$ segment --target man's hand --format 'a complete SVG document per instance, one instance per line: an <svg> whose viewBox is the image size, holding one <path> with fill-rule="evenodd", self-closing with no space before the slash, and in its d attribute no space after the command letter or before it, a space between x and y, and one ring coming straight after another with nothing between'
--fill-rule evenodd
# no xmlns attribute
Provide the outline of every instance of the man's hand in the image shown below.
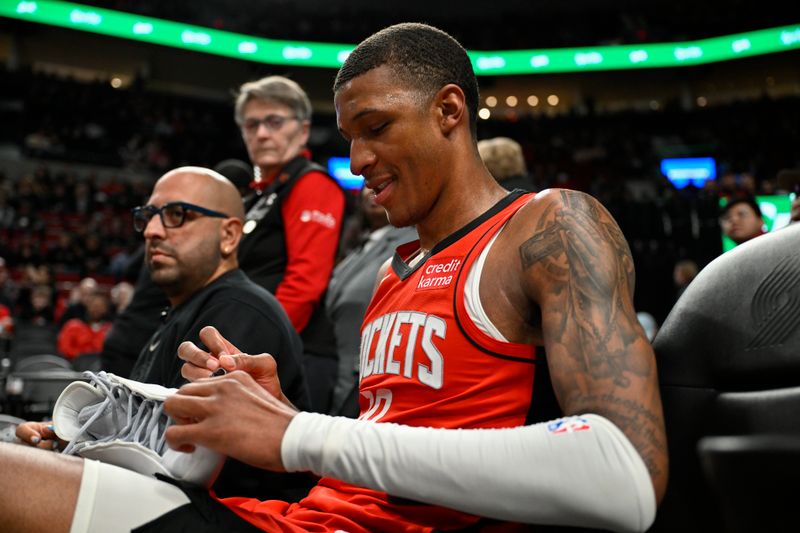
<svg viewBox="0 0 800 533"><path fill-rule="evenodd" d="M798 194L792 202L791 205L791 222L796 222L800 221L800 194Z"/></svg>
<svg viewBox="0 0 800 533"><path fill-rule="evenodd" d="M24 444L48 450L53 450L65 447L66 442L58 438L54 430L51 422L38 422L28 421L18 425L16 429L16 437Z"/></svg>
<svg viewBox="0 0 800 533"><path fill-rule="evenodd" d="M176 422L166 430L166 440L172 448L187 452L193 451L196 445L201 445L256 467L276 471L282 471L281 442L287 427L297 411L290 406L280 401L263 387L251 374L241 371L234 371L224 376L204 379L185 385L164 401L165 410Z"/></svg>
<svg viewBox="0 0 800 533"><path fill-rule="evenodd" d="M188 380L193 382L209 377L216 371L221 368L227 372L238 370L245 372L274 397L289 405L292 405L282 392L277 371L277 365L273 357L268 354L252 355L245 354L221 335L217 329L212 326L206 326L199 332L200 340L209 348L208 353L189 341L183 342L178 349L178 357L186 362L181 369L181 375Z"/></svg>
<svg viewBox="0 0 800 533"><path fill-rule="evenodd" d="M186 362L181 369L182 376L190 381L194 381L209 377L220 368L227 370L233 370L230 358L225 356L241 353L236 347L222 336L217 329L212 326L206 326L199 333L200 340L210 349L206 352L190 341L185 341L178 346L178 357Z"/></svg>

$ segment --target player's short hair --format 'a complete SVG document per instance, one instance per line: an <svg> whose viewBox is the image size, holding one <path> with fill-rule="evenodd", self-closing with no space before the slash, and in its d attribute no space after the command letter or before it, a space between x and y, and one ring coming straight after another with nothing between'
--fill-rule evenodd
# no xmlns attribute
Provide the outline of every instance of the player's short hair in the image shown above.
<svg viewBox="0 0 800 533"><path fill-rule="evenodd" d="M467 52L454 38L442 30L420 23L402 23L385 28L364 40L349 56L338 72L333 88L335 93L347 82L384 64L390 67L399 80L431 96L447 84L455 84L464 91L469 117L469 124L473 139L477 139L477 114L479 98L478 84Z"/></svg>

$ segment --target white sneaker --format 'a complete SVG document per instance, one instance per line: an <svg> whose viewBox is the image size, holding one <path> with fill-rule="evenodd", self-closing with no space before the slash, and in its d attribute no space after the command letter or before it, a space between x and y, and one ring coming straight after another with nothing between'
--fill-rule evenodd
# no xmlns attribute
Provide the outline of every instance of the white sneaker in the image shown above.
<svg viewBox="0 0 800 533"><path fill-rule="evenodd" d="M101 461L149 475L158 473L179 480L207 487L212 485L223 465L225 457L199 445L192 454L171 449L165 442L165 430L173 422L163 411L163 401L177 390L130 380L101 371L96 374L88 371L84 373L92 382L75 381L66 387L57 400L53 412L53 420L56 434L62 439L69 442L63 453Z"/></svg>

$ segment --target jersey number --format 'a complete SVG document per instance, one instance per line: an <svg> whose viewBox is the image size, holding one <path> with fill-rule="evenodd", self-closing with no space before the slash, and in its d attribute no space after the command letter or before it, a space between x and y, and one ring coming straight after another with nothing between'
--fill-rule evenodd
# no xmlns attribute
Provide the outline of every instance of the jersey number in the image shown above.
<svg viewBox="0 0 800 533"><path fill-rule="evenodd" d="M384 416L391 406L392 400L392 391L389 389L378 389L374 395L372 391L364 391L360 393L363 396L368 400L369 404L368 408L358 418L362 420L370 420L374 422L379 420Z"/></svg>

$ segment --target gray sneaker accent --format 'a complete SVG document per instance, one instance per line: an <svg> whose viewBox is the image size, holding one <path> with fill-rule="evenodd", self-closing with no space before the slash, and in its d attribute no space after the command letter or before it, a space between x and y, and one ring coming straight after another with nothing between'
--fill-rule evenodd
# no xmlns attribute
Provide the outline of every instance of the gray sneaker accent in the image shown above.
<svg viewBox="0 0 800 533"><path fill-rule="evenodd" d="M163 402L145 398L117 382L111 381L106 373L102 371L95 373L88 371L83 373L105 397L101 402L84 406L77 414L77 422L82 426L62 453L69 455L74 455L87 445L115 440L140 444L160 455L165 452L165 430L173 422L163 411Z"/></svg>

